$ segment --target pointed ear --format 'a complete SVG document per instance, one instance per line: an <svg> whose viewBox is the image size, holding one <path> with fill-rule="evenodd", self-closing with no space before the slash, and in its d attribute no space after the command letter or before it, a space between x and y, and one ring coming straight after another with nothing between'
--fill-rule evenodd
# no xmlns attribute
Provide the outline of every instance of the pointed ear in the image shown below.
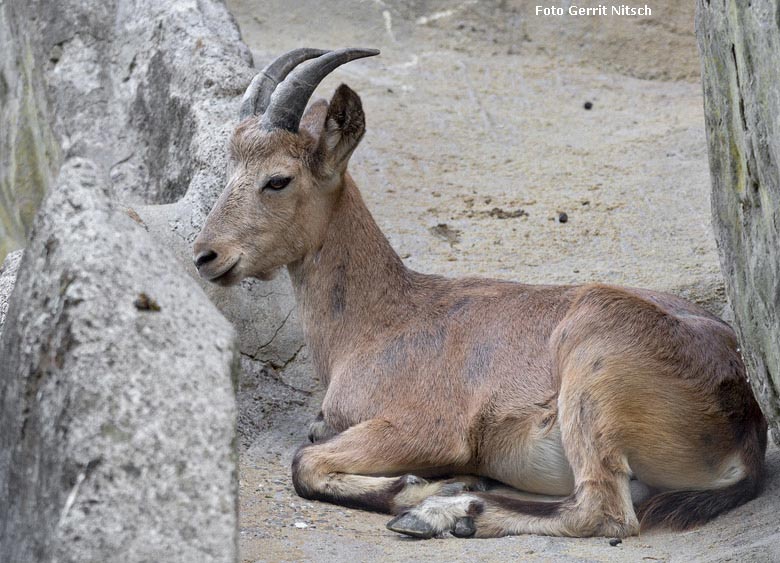
<svg viewBox="0 0 780 563"><path fill-rule="evenodd" d="M310 105L301 119L300 128L307 131L316 139L320 138L325 122L328 106L326 99L320 99Z"/></svg>
<svg viewBox="0 0 780 563"><path fill-rule="evenodd" d="M365 131L365 119L360 98L355 92L343 83L337 89L329 104L323 129L319 139L319 144L318 148L324 168L323 172L327 175L341 175L346 169L350 156L359 143Z"/></svg>

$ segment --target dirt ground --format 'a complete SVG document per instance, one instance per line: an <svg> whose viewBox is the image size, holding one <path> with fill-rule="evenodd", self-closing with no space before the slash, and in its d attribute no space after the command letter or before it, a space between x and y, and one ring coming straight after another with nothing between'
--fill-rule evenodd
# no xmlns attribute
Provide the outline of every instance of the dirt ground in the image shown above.
<svg viewBox="0 0 780 563"><path fill-rule="evenodd" d="M318 47L364 46L381 48L382 56L344 66L323 83L318 95L329 96L339 82L346 82L362 96L369 131L352 159L351 170L380 226L407 264L416 270L453 275L475 274L534 283L577 283L597 281L667 290L698 301L717 313L723 312L724 296L710 223L708 167L691 7L658 1L652 18L548 21L534 16L527 1L477 2L346 0L341 2L228 0L259 68L283 51L304 45ZM769 455L770 481L763 497L698 530L681 534L654 532L611 547L605 539L568 539L527 536L489 540L408 540L384 529L388 517L302 500L293 492L288 469L293 452L304 439L322 395L315 382L295 388L271 372L247 370L242 379L240 430L241 551L243 561L560 561L780 561L780 528L775 511L780 502L780 457L774 448Z"/></svg>

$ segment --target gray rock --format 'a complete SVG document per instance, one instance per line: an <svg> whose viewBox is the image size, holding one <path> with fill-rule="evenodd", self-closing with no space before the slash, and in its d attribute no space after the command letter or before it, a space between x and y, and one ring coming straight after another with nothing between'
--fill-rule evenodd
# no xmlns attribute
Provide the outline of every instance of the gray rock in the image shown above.
<svg viewBox="0 0 780 563"><path fill-rule="evenodd" d="M111 200L99 177L99 166L85 159L69 159L38 215L19 272L0 347L0 561L81 562L125 561L228 562L237 559L236 388L238 366L234 331L170 254Z"/></svg>
<svg viewBox="0 0 780 563"><path fill-rule="evenodd" d="M22 241L43 194L59 167L61 154L89 158L99 166L100 173L107 176L115 193L130 204L175 202L187 192L191 184L216 187L222 183L211 177L223 172L210 158L221 150L226 136L218 131L225 125L227 109L253 76L251 53L241 41L238 29L223 2L216 0L185 0L174 4L149 0L130 3L101 2L97 0L43 0L35 3L5 2L0 6L0 116L4 125L0 130L0 228L0 257Z"/></svg>
<svg viewBox="0 0 780 563"><path fill-rule="evenodd" d="M216 0L187 0L174 4L149 0L130 3L107 3L94 0L42 1L36 11L44 51L58 50L56 58L49 57L46 74L49 96L57 116L55 128L66 154L91 158L110 179L115 195L129 203L168 203L180 199L193 183L200 184L213 174L210 157L225 141L217 133L224 124L224 107L230 104L251 77L251 56L224 4Z"/></svg>
<svg viewBox="0 0 780 563"><path fill-rule="evenodd" d="M712 3L699 0L696 27L701 57L712 186L712 204L714 223L728 295L754 391L773 430L775 440L780 444L780 102L780 30L776 24L780 6L777 0L756 0L752 2Z"/></svg>
<svg viewBox="0 0 780 563"><path fill-rule="evenodd" d="M7 255L4 261L0 267L0 338L2 335L4 322L7 312L11 294L13 290L18 270L23 254L23 250L17 250Z"/></svg>
<svg viewBox="0 0 780 563"><path fill-rule="evenodd" d="M60 158L58 145L51 126L52 119L48 107L42 69L45 58L42 45L35 39L35 34L26 32L30 21L30 4L25 2L12 1L0 3L0 261L9 252L22 246L38 206L59 166Z"/></svg>

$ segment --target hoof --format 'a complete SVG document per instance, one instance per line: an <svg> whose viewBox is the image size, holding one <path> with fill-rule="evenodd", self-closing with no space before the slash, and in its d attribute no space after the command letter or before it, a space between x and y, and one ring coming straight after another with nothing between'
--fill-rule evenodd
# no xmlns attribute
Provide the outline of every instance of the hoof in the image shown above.
<svg viewBox="0 0 780 563"><path fill-rule="evenodd" d="M404 481L404 485L409 486L416 486L429 484L427 480L426 480L411 474L406 474L408 475L403 476Z"/></svg>
<svg viewBox="0 0 780 563"><path fill-rule="evenodd" d="M465 516L458 519L451 533L455 536L461 538L465 538L472 537L476 533L476 529L473 517L469 516Z"/></svg>
<svg viewBox="0 0 780 563"><path fill-rule="evenodd" d="M324 420L319 419L312 422L309 426L308 438L311 443L325 442L337 434Z"/></svg>
<svg viewBox="0 0 780 563"><path fill-rule="evenodd" d="M400 515L390 521L386 526L390 530L402 534L417 538L426 539L430 539L435 535L435 531L431 526L421 519L408 512Z"/></svg>
<svg viewBox="0 0 780 563"><path fill-rule="evenodd" d="M453 483L449 483L443 486L437 496L445 497L458 495L468 490L466 484L459 482L455 482Z"/></svg>

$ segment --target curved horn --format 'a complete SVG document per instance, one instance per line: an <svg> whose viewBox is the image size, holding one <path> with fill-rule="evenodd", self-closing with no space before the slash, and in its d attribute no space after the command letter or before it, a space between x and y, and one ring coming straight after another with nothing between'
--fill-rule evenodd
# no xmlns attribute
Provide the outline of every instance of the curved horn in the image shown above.
<svg viewBox="0 0 780 563"><path fill-rule="evenodd" d="M330 52L326 50L307 48L300 48L288 52L280 56L267 66L253 78L242 99L239 117L241 121L250 116L264 113L269 103L274 90L296 66L304 61L321 56Z"/></svg>
<svg viewBox="0 0 780 563"><path fill-rule="evenodd" d="M300 121L309 99L320 82L331 72L341 65L356 59L378 55L381 51L374 49L348 48L330 52L320 57L315 61L293 71L279 86L275 91L270 103L262 118L261 126L267 130L279 128L294 132L298 131Z"/></svg>

